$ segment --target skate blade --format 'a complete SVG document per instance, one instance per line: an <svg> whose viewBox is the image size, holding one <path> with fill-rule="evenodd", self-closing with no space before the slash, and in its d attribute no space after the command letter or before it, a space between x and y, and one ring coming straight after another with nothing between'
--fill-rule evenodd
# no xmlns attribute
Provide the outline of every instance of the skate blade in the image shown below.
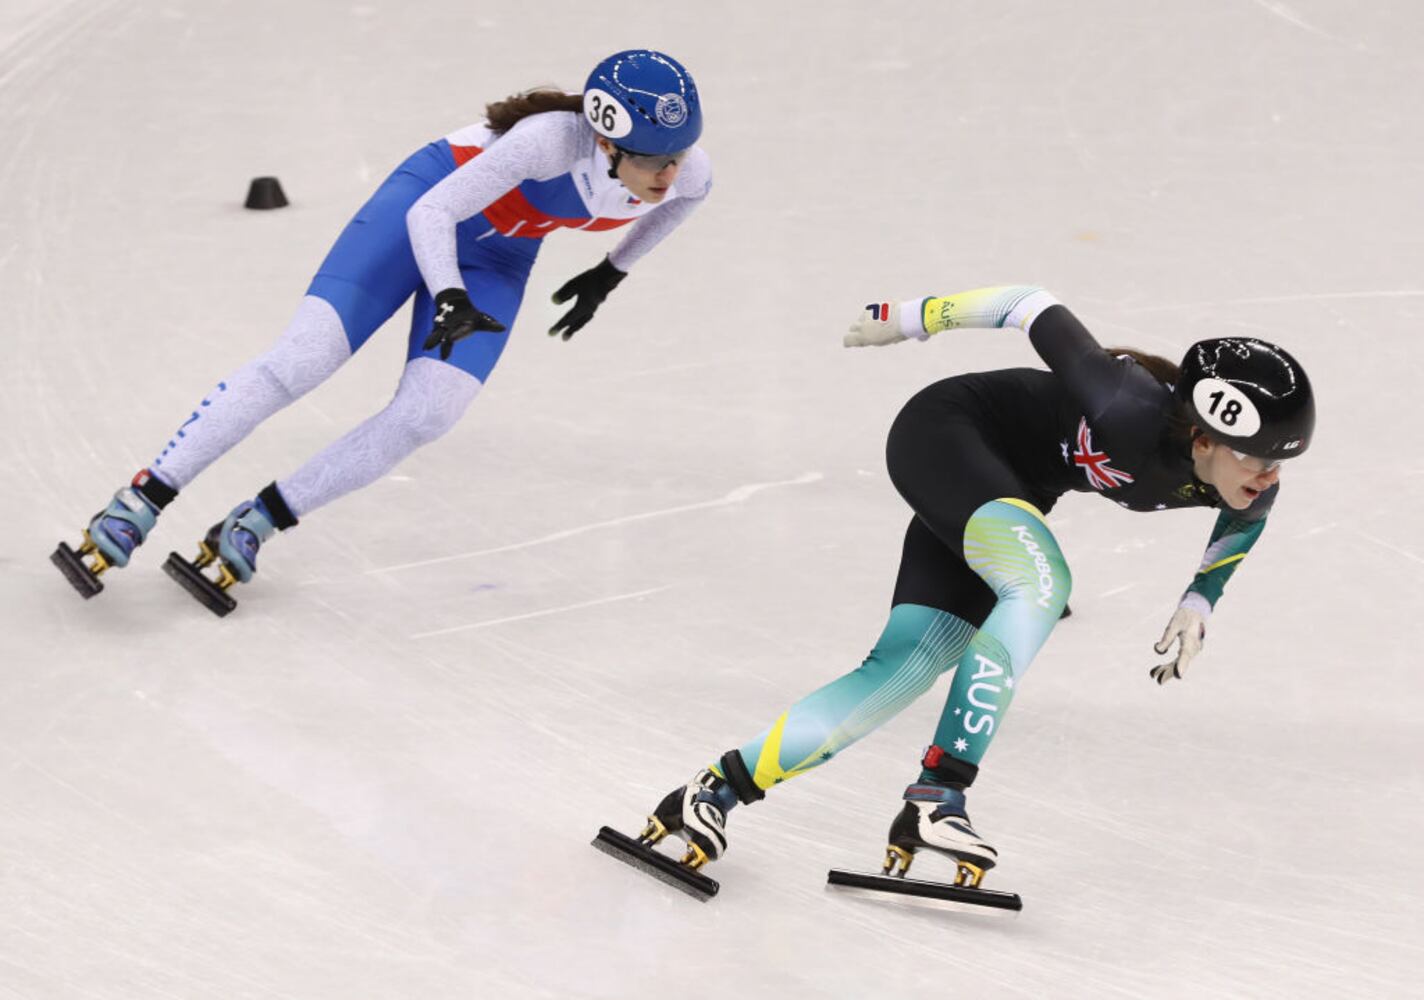
<svg viewBox="0 0 1424 1000"><path fill-rule="evenodd" d="M87 600L101 592L104 588L95 571L91 570L78 553L65 543L61 541L50 559L79 594Z"/></svg>
<svg viewBox="0 0 1424 1000"><path fill-rule="evenodd" d="M237 602L221 587L202 573L198 567L183 558L176 552L171 552L163 566L164 572L192 596L219 617L224 617L235 609Z"/></svg>
<svg viewBox="0 0 1424 1000"><path fill-rule="evenodd" d="M828 872L828 885L871 890L881 892L967 904L972 906L1014 911L1022 911L1022 901L1018 894L952 884L912 879L905 877L863 873L833 869Z"/></svg>
<svg viewBox="0 0 1424 1000"><path fill-rule="evenodd" d="M694 870L640 842L605 825L591 843L595 848L648 874L704 902L719 892L719 883L711 878Z"/></svg>

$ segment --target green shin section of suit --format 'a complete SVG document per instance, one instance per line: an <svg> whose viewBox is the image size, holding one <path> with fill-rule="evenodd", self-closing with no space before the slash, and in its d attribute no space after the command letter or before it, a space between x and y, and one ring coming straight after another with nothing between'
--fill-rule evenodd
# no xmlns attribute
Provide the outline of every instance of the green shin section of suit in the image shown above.
<svg viewBox="0 0 1424 1000"><path fill-rule="evenodd" d="M801 699L778 718L768 730L740 748L740 754L757 787L764 789L819 765L890 719L932 686L936 678L960 659L973 633L973 626L953 614L919 605L901 604L893 608L888 622L876 646L860 667ZM713 764L710 768L721 776L721 767Z"/></svg>
<svg viewBox="0 0 1424 1000"><path fill-rule="evenodd" d="M992 587L999 600L960 658L934 743L958 759L978 766L1011 701L1015 687L1059 619L1071 589L1071 577L1060 548L1038 509L1023 501L1006 497L982 505L966 524L964 548L967 563ZM934 778L927 769L922 780Z"/></svg>
<svg viewBox="0 0 1424 1000"><path fill-rule="evenodd" d="M1214 607L1221 596L1227 582L1263 531L1266 523L1265 519L1250 521L1236 517L1228 511L1223 511L1218 517L1198 571L1188 591L1200 594Z"/></svg>

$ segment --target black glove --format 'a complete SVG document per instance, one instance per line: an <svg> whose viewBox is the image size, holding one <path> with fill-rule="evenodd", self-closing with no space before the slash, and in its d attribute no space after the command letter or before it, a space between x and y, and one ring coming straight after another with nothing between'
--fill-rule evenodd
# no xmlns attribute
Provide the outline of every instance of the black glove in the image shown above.
<svg viewBox="0 0 1424 1000"><path fill-rule="evenodd" d="M435 315L433 329L424 341L423 349L428 351L439 344L441 360L447 360L455 342L475 332L504 332L505 326L473 305L466 291L460 288L448 288L435 295Z"/></svg>
<svg viewBox="0 0 1424 1000"><path fill-rule="evenodd" d="M562 339L567 340L591 319L597 308L614 288L626 277L626 273L618 270L606 258L593 268L581 273L568 281L553 294L552 301L556 304L562 304L577 295L578 301L548 332L552 336L562 332Z"/></svg>

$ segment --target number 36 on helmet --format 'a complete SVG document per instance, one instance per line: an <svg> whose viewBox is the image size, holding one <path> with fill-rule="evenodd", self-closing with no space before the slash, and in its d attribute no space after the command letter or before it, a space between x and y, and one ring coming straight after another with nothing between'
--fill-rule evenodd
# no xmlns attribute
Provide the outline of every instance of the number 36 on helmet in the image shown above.
<svg viewBox="0 0 1424 1000"><path fill-rule="evenodd" d="M643 49L619 52L601 61L590 74L583 91L583 110L586 119L598 134L608 139L622 152L637 155L666 155L686 150L696 142L702 132L702 116L697 88L690 73L673 58L657 51Z"/></svg>

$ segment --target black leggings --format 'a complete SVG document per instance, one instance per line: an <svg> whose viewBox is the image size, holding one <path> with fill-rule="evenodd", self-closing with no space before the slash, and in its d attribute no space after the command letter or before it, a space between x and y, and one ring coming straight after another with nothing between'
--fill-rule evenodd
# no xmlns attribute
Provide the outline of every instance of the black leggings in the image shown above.
<svg viewBox="0 0 1424 1000"><path fill-rule="evenodd" d="M915 513L907 529L892 605L912 603L950 612L979 627L998 599L991 588L964 561L964 529L971 515L988 501L1009 497L1025 500L1047 514L1057 497L1030 488L1008 463L994 441L1000 432L976 412L977 404L971 393L949 378L921 390L905 404L892 425L886 447L887 467L891 481Z"/></svg>

